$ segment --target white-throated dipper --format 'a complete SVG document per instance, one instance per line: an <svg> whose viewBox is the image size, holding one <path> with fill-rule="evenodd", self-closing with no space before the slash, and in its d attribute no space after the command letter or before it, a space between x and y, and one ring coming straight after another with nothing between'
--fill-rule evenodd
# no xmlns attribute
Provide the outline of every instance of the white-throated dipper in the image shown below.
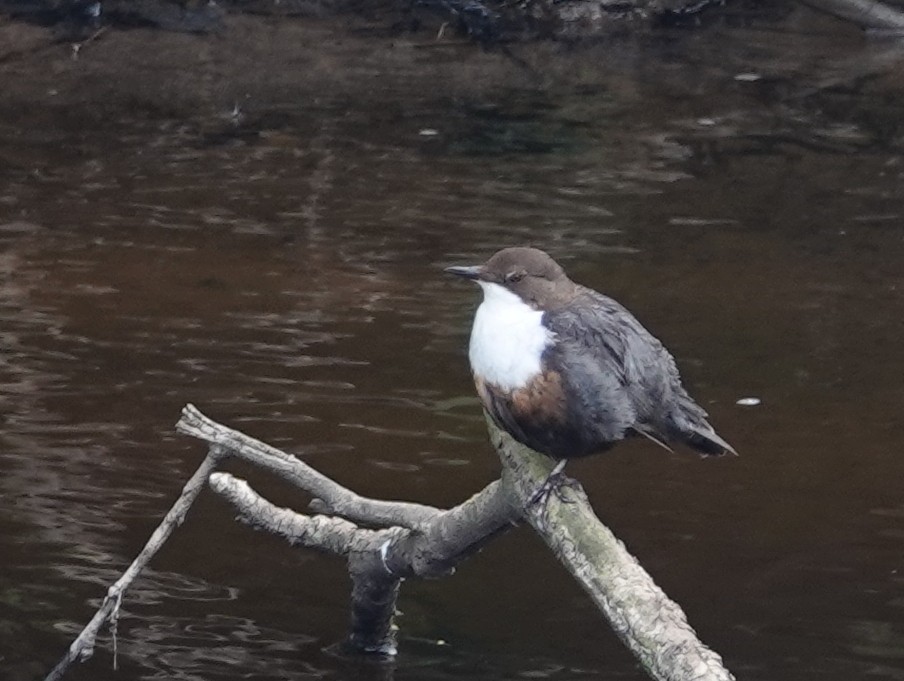
<svg viewBox="0 0 904 681"><path fill-rule="evenodd" d="M628 437L642 435L667 448L679 442L704 455L736 454L735 450L713 430L703 409L685 392L674 360L663 344L645 329L629 311L613 299L571 281L560 266L546 253L535 248L517 247L499 250L484 265L448 267L446 272L478 282L485 296L476 313L470 338L469 359L480 400L497 425L529 448L560 460L602 452Z"/></svg>

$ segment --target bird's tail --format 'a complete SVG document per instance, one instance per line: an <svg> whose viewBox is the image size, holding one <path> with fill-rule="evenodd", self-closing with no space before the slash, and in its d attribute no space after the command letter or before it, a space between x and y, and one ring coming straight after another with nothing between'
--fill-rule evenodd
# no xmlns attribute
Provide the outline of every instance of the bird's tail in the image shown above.
<svg viewBox="0 0 904 681"><path fill-rule="evenodd" d="M737 456L736 450L713 430L709 423L689 425L679 431L678 436L681 441L704 456L720 456L728 454Z"/></svg>
<svg viewBox="0 0 904 681"><path fill-rule="evenodd" d="M698 452L703 456L720 456L728 454L737 456L736 450L719 435L715 431L708 421L706 412L688 396L685 393L679 401L679 408L672 416L673 437Z"/></svg>

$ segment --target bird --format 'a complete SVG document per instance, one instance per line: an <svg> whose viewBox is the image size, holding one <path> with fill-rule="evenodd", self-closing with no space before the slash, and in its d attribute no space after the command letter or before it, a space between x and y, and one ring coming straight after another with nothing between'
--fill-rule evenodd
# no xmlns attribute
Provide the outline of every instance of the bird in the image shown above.
<svg viewBox="0 0 904 681"><path fill-rule="evenodd" d="M560 265L544 251L527 247L508 247L497 252L482 265L446 267L444 272L477 282L484 296L475 314L469 342L469 360L479 399L494 422L520 443L559 462L554 471L559 473L567 460L604 452L627 438L643 437L672 452L673 445L683 445L705 457L738 454L710 425L706 411L693 400L683 386L675 360L669 352L626 308L611 298L571 280Z"/></svg>

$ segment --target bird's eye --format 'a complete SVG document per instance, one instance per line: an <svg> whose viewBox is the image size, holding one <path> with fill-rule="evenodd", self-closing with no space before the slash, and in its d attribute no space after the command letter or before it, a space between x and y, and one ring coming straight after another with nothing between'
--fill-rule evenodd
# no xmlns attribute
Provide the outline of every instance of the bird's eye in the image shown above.
<svg viewBox="0 0 904 681"><path fill-rule="evenodd" d="M522 280L526 273L523 271L515 271L508 273L505 277L505 281L509 283L516 283Z"/></svg>

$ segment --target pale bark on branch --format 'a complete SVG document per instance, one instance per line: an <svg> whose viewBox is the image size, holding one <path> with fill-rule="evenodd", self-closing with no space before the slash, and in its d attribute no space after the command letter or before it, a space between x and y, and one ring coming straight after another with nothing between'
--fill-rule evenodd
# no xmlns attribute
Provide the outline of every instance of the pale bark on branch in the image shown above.
<svg viewBox="0 0 904 681"><path fill-rule="evenodd" d="M547 458L516 442L486 417L491 439L503 465L503 480L508 480L525 512L524 516L561 562L593 600L619 637L640 662L648 674L659 681L730 681L735 677L723 666L721 657L703 644L688 623L682 609L663 592L622 543L596 516L582 488L574 482L561 486L547 498L544 504L530 503L537 490L548 477L552 465Z"/></svg>
<svg viewBox="0 0 904 681"><path fill-rule="evenodd" d="M450 573L463 560L522 518L529 522L596 603L613 628L651 677L660 681L729 681L733 678L716 654L700 643L678 605L668 599L614 535L595 516L581 488L574 481L536 502L536 492L549 476L551 461L519 444L487 419L492 441L502 463L502 477L456 507L445 510L419 504L368 499L354 493L290 455L209 419L187 404L176 430L210 442L210 453L144 551L111 590L103 606L49 678L59 678L72 660L89 657L95 635L120 601L124 590L183 516L206 478L211 488L235 507L242 522L285 538L290 544L345 558L352 583L350 628L345 647L355 653L396 654L395 610L401 582L406 577L436 578ZM223 458L235 456L271 472L316 497L311 515L277 507L254 491L247 482L213 470Z"/></svg>
<svg viewBox="0 0 904 681"><path fill-rule="evenodd" d="M404 502L390 502L365 498L344 487L293 456L242 433L212 421L189 403L183 410L181 419L176 424L177 431L224 447L231 455L265 469L314 496L315 510L320 513L327 513L376 526L398 526L416 529L429 522L443 511L434 507Z"/></svg>

